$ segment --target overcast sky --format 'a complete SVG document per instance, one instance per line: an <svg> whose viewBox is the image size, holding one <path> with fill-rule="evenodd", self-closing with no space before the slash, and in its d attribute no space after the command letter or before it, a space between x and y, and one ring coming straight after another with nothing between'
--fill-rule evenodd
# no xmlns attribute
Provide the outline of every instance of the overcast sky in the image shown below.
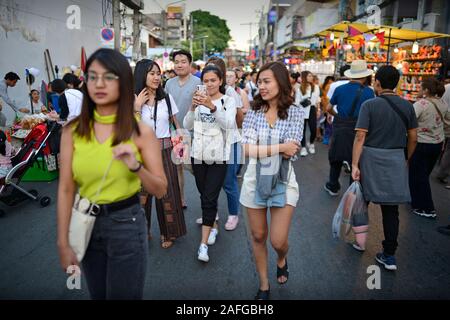
<svg viewBox="0 0 450 320"><path fill-rule="evenodd" d="M231 36L234 41L235 39L236 48L242 50L248 50L248 42L250 34L250 25L241 25L241 23L255 23L259 22L259 13L256 11L260 11L264 8L264 12L267 12L269 0L187 0L185 1L181 1L176 5L182 5L184 2L186 6L186 13L200 9L204 11L208 11L215 15L216 15L225 20L231 31ZM161 12L161 7L165 8L169 4L177 1L174 0L144 0L144 13L150 13ZM251 30L253 38L257 34L258 26L253 24ZM229 46L233 46L231 42Z"/></svg>

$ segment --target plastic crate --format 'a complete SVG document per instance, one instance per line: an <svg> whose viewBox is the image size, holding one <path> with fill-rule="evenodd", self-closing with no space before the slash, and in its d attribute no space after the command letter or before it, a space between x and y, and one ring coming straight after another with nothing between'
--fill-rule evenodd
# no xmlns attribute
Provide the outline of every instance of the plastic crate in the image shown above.
<svg viewBox="0 0 450 320"><path fill-rule="evenodd" d="M53 171L49 171L47 170L47 166L45 161L43 158L39 157L33 164L33 166L28 169L25 173L21 181L26 182L32 182L36 181L38 182L53 181L57 179L58 179L59 173L58 175L58 170Z"/></svg>

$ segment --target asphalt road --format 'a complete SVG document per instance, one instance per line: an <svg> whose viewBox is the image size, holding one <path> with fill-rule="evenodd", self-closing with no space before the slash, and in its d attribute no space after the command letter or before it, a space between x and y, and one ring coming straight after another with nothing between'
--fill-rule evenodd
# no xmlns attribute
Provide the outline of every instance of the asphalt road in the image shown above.
<svg viewBox="0 0 450 320"><path fill-rule="evenodd" d="M301 159L294 165L300 188L300 200L296 209L289 237L290 246L289 259L290 278L286 285L281 286L276 283L276 267L275 252L270 248L269 273L272 299L450 299L450 238L435 231L437 226L450 223L450 191L433 181L433 194L438 214L437 220L430 220L410 214L407 207L401 207L400 220L399 248L396 255L398 267L397 272L380 271L380 289L367 289L367 279L373 274L366 271L369 266L375 265L374 256L380 250L383 237L379 206L370 205L370 229L366 253L360 254L343 241L333 239L331 233L331 222L340 197L332 198L322 188L329 172L325 146L317 145L318 154ZM150 240L149 261L145 286L144 299L230 299L243 300L252 299L258 287L258 279L253 261L251 245L244 211L237 229L231 232L223 230L223 225L227 217L227 207L225 193L221 194L219 208L221 226L216 244L209 249L210 262L206 264L199 262L196 254L200 239L200 228L194 220L201 215L199 196L192 176L186 172L186 193L188 208L185 212L188 234L177 241L171 249L161 249L159 242L159 232L155 213L152 217L152 231L154 238ZM28 202L15 208L7 208L7 215L0 220L0 299L89 299L86 284L82 281L81 289L68 290L66 286L67 275L60 269L56 246L56 209L55 205L57 185L56 181L49 183L23 183L28 188L34 187L44 195L52 196L53 202L48 208L41 208L38 203ZM342 175L341 184L346 184L349 177Z"/></svg>

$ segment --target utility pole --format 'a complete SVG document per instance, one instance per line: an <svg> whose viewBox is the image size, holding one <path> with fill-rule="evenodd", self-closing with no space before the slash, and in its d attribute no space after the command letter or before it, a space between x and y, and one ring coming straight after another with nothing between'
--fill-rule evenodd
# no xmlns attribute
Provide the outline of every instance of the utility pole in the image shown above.
<svg viewBox="0 0 450 320"><path fill-rule="evenodd" d="M279 4L278 2L274 5L276 5L276 18L274 26L274 46L273 48L274 52L273 61L277 61L277 34L278 30L279 12Z"/></svg>
<svg viewBox="0 0 450 320"><path fill-rule="evenodd" d="M203 61L207 62L206 61L206 37L205 37L201 40L203 40Z"/></svg>
<svg viewBox="0 0 450 320"><path fill-rule="evenodd" d="M167 50L167 15L165 10L162 10L161 15L162 19L161 23L162 27L163 35L164 48L165 48L164 52L168 51Z"/></svg>
<svg viewBox="0 0 450 320"><path fill-rule="evenodd" d="M259 25L256 23L253 22L249 23L242 23L239 25L248 25L249 27L249 57L251 53L252 43L252 25Z"/></svg>
<svg viewBox="0 0 450 320"><path fill-rule="evenodd" d="M193 28L194 26L193 21L193 17L191 12L190 15L190 26L189 30L190 46L190 53L193 54L193 41L194 35L193 30L194 32Z"/></svg>
<svg viewBox="0 0 450 320"><path fill-rule="evenodd" d="M136 61L139 59L140 53L140 27L139 23L140 13L138 9L134 9L133 20L133 45L132 60Z"/></svg>
<svg viewBox="0 0 450 320"><path fill-rule="evenodd" d="M112 0L113 6L113 18L114 38L114 49L119 50L120 50L121 41L120 20L120 0Z"/></svg>

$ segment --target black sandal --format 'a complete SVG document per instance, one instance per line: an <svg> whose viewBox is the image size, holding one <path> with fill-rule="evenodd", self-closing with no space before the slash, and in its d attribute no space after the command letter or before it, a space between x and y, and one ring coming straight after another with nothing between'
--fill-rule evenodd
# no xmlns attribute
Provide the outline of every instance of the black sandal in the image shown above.
<svg viewBox="0 0 450 320"><path fill-rule="evenodd" d="M289 272L288 267L287 258L285 258L285 263L284 267L280 268L277 263L277 282L282 285L286 283L288 280L289 276ZM281 283L278 279L283 276L286 277L286 281L282 282Z"/></svg>
<svg viewBox="0 0 450 320"><path fill-rule="evenodd" d="M254 299L257 300L269 300L270 296L270 287L269 285L269 289L264 291L260 289L258 289L258 291Z"/></svg>

